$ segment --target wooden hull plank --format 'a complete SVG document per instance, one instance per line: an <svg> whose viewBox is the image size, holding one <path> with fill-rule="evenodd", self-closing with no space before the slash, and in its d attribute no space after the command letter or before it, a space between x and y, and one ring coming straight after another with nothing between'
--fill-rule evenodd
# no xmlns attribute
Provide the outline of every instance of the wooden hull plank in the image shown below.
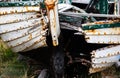
<svg viewBox="0 0 120 78"><path fill-rule="evenodd" d="M108 63L104 64L92 64L92 68L101 68L106 67L106 68L111 66L115 63Z"/></svg>
<svg viewBox="0 0 120 78"><path fill-rule="evenodd" d="M89 30L85 30L84 33L87 35L118 35L119 34L120 36L120 27L116 27L114 28L110 28L98 29Z"/></svg>
<svg viewBox="0 0 120 78"><path fill-rule="evenodd" d="M41 31L43 30L38 30L25 36L12 41L8 42L7 43L8 46L13 47L23 44L33 39L34 38L35 38L42 35L46 33L46 31L42 32Z"/></svg>
<svg viewBox="0 0 120 78"><path fill-rule="evenodd" d="M3 39L3 41L7 42L6 41L11 41L25 36L32 33L38 30L42 30L42 26L37 26L36 28L34 27L34 29L32 29L33 27L30 27L30 28L26 28L27 29L17 30L17 31L8 32L9 33L1 34L1 37ZM31 29L32 29L32 30Z"/></svg>
<svg viewBox="0 0 120 78"><path fill-rule="evenodd" d="M0 25L3 24L15 23L18 22L27 20L37 18L41 15L35 12L31 12L29 13L20 13L16 14L18 13L5 15L0 16Z"/></svg>
<svg viewBox="0 0 120 78"><path fill-rule="evenodd" d="M91 53L93 58L97 58L108 57L118 55L120 54L120 45L115 45L113 46L109 46L104 48L96 49L98 50L93 50Z"/></svg>
<svg viewBox="0 0 120 78"><path fill-rule="evenodd" d="M39 12L40 11L40 7L38 6L23 6L19 7L0 7L0 15L12 14L17 13L31 12Z"/></svg>
<svg viewBox="0 0 120 78"><path fill-rule="evenodd" d="M25 43L18 46L12 48L12 51L15 52L21 52L35 44L41 41L47 39L45 37L41 35L42 36L39 36L35 38L34 38L31 40Z"/></svg>
<svg viewBox="0 0 120 78"><path fill-rule="evenodd" d="M120 35L85 35L85 40L86 38L87 43L91 43L102 44L120 44Z"/></svg>
<svg viewBox="0 0 120 78"><path fill-rule="evenodd" d="M40 20L42 19L38 18L37 19L33 19L29 20L16 23L7 24L3 25L0 25L0 34L9 32L17 30L19 30L30 27L34 27L40 25L41 21Z"/></svg>
<svg viewBox="0 0 120 78"><path fill-rule="evenodd" d="M109 58L109 56L102 58L92 58L92 63L96 63L98 64L102 63L100 64L110 63L119 62L120 57L120 53L119 55L111 56Z"/></svg>
<svg viewBox="0 0 120 78"><path fill-rule="evenodd" d="M46 47L47 46L46 42L46 38L45 40L39 42L26 49L24 50L25 52L30 50L42 47Z"/></svg>

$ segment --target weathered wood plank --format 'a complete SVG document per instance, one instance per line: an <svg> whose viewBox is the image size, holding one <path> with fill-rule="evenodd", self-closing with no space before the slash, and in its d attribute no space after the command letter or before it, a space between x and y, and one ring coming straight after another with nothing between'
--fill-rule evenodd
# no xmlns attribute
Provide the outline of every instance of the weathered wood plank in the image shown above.
<svg viewBox="0 0 120 78"><path fill-rule="evenodd" d="M33 19L19 22L15 23L8 24L0 25L0 34L5 33L7 33L13 31L19 30L30 27L35 27L41 24L41 21L39 21L43 18L41 17L42 18Z"/></svg>
<svg viewBox="0 0 120 78"><path fill-rule="evenodd" d="M40 11L40 7L38 6L23 6L19 7L0 7L0 15L12 14L17 13L30 12L39 12Z"/></svg>
<svg viewBox="0 0 120 78"><path fill-rule="evenodd" d="M87 43L91 43L102 44L120 44L120 35L85 35L85 40L86 38Z"/></svg>
<svg viewBox="0 0 120 78"><path fill-rule="evenodd" d="M90 30L86 30L83 32L87 35L120 35L120 27L115 27L113 28L109 28L97 29Z"/></svg>
<svg viewBox="0 0 120 78"><path fill-rule="evenodd" d="M18 13L17 15L17 13L5 15L0 16L0 25L5 24L14 23L27 20L37 18L41 16L42 15L35 12L31 12L29 13Z"/></svg>

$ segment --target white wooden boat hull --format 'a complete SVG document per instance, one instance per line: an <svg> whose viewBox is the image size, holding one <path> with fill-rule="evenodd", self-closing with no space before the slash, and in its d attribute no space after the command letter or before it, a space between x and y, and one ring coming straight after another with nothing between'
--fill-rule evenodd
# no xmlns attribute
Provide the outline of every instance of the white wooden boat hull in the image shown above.
<svg viewBox="0 0 120 78"><path fill-rule="evenodd" d="M85 35L86 33L85 38L88 43L92 43L105 44L120 44L120 27L114 27L116 28L111 28L97 29L89 30L85 30Z"/></svg>
<svg viewBox="0 0 120 78"><path fill-rule="evenodd" d="M13 52L23 52L27 51L41 47L43 47L47 46L46 41L46 36L47 30L48 30L45 22L44 17L41 16L40 10L39 6L30 6L25 7L1 7L0 10L0 36L1 38L9 48L11 48Z"/></svg>
<svg viewBox="0 0 120 78"><path fill-rule="evenodd" d="M95 73L96 72L104 70L103 69L104 67L104 69L109 67L117 63L119 63L120 55L120 45L114 45L110 46L102 48L95 50L94 50L90 53L92 54L91 58L93 58L91 60L92 64L90 70L91 73Z"/></svg>
<svg viewBox="0 0 120 78"><path fill-rule="evenodd" d="M87 43L91 43L102 44L120 44L120 35L87 35L85 36Z"/></svg>
<svg viewBox="0 0 120 78"><path fill-rule="evenodd" d="M24 6L20 7L11 7L7 8L9 7L4 7L0 8L0 15L10 14L17 13L29 12L33 12L38 11L39 13L39 6Z"/></svg>
<svg viewBox="0 0 120 78"><path fill-rule="evenodd" d="M23 13L17 14L17 13L5 15L0 16L0 24L14 23L15 22L26 20L33 18L35 18L40 15L41 14L39 14L35 12L26 12L28 13ZM11 16L12 16L12 17L11 18ZM9 18L9 19L8 20L8 18Z"/></svg>

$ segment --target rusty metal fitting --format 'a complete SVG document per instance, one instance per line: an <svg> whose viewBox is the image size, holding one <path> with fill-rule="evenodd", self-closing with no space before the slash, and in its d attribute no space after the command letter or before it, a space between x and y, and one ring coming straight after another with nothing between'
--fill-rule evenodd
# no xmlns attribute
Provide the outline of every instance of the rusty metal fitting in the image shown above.
<svg viewBox="0 0 120 78"><path fill-rule="evenodd" d="M45 4L46 6L49 10L54 8L56 1L57 0L45 0Z"/></svg>

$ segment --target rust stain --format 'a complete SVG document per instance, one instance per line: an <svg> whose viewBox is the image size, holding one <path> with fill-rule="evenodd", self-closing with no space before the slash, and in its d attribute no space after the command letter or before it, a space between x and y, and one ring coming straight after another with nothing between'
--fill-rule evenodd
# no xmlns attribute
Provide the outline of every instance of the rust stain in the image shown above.
<svg viewBox="0 0 120 78"><path fill-rule="evenodd" d="M104 35L107 35L106 31L105 33L104 31Z"/></svg>
<svg viewBox="0 0 120 78"><path fill-rule="evenodd" d="M7 14L7 12L2 13L5 14Z"/></svg>
<svg viewBox="0 0 120 78"><path fill-rule="evenodd" d="M27 41L24 41L14 46L11 47L16 47L17 46L25 43L33 39L32 36L32 32L29 36ZM44 36L45 32L42 32L44 33L40 33L42 34L37 36L41 36L41 35L43 36L39 39L43 40L45 40L43 39L47 36ZM17 37L17 39L18 39L18 38Z"/></svg>
<svg viewBox="0 0 120 78"><path fill-rule="evenodd" d="M110 24L118 22L120 22L120 19L114 19L116 20L112 20L100 21L91 23L83 24L83 26L89 25L100 24Z"/></svg>
<svg viewBox="0 0 120 78"><path fill-rule="evenodd" d="M101 64L106 64L107 62L106 61L102 61Z"/></svg>
<svg viewBox="0 0 120 78"><path fill-rule="evenodd" d="M107 57L110 57L111 55L112 54L108 54Z"/></svg>
<svg viewBox="0 0 120 78"><path fill-rule="evenodd" d="M29 35L29 40L33 39L32 38L32 34Z"/></svg>
<svg viewBox="0 0 120 78"><path fill-rule="evenodd" d="M43 16L40 14L36 14L36 18L37 16L38 18Z"/></svg>
<svg viewBox="0 0 120 78"><path fill-rule="evenodd" d="M35 12L39 11L35 9L40 7L38 6L26 6L24 7L20 7L21 10L17 10L17 8L16 7L12 7L12 10L7 10L9 11L5 10L7 11L2 11L1 10L0 15L10 14L17 13L26 12L30 12L37 11ZM11 8L10 6L9 8ZM6 9L6 8L5 7L5 9ZM18 7L18 9L19 9L19 8Z"/></svg>
<svg viewBox="0 0 120 78"><path fill-rule="evenodd" d="M98 32L98 35L100 35L100 32Z"/></svg>
<svg viewBox="0 0 120 78"><path fill-rule="evenodd" d="M101 63L102 64L104 64L103 60Z"/></svg>
<svg viewBox="0 0 120 78"><path fill-rule="evenodd" d="M17 13L17 10L15 10L15 13Z"/></svg>
<svg viewBox="0 0 120 78"><path fill-rule="evenodd" d="M90 37L85 37L86 40L90 39Z"/></svg>
<svg viewBox="0 0 120 78"><path fill-rule="evenodd" d="M41 37L40 40L34 42L31 46L27 47L26 48L21 51L23 51L31 47L45 39L45 37Z"/></svg>
<svg viewBox="0 0 120 78"><path fill-rule="evenodd" d="M24 50L29 48L33 46L37 43L41 41L38 41L40 40L36 41L30 46L27 46L23 45L25 48L21 51L25 51ZM21 49L22 49L22 48L21 47Z"/></svg>
<svg viewBox="0 0 120 78"><path fill-rule="evenodd" d="M10 11L10 13L16 13L14 11Z"/></svg>
<svg viewBox="0 0 120 78"><path fill-rule="evenodd" d="M24 12L22 9L21 12Z"/></svg>
<svg viewBox="0 0 120 78"><path fill-rule="evenodd" d="M46 6L49 10L54 8L56 0L45 0L45 4Z"/></svg>
<svg viewBox="0 0 120 78"><path fill-rule="evenodd" d="M95 22L95 24L104 24L106 22Z"/></svg>
<svg viewBox="0 0 120 78"><path fill-rule="evenodd" d="M43 31L47 29L49 27L45 26L42 26L42 29Z"/></svg>
<svg viewBox="0 0 120 78"><path fill-rule="evenodd" d="M28 6L25 6L27 12L28 11L29 12Z"/></svg>
<svg viewBox="0 0 120 78"><path fill-rule="evenodd" d="M45 24L44 19L40 19L42 20L40 21L43 27Z"/></svg>
<svg viewBox="0 0 120 78"><path fill-rule="evenodd" d="M92 30L88 30L86 31L96 33L96 30L94 29Z"/></svg>
<svg viewBox="0 0 120 78"><path fill-rule="evenodd" d="M42 42L42 46L41 44L38 48L40 47L44 47L47 46L46 41L44 39ZM33 45L23 50L23 51L27 51L26 50L31 48L32 47L36 45L37 44L33 44ZM41 41L40 40L40 42L41 42ZM39 43L39 42L38 41L38 43Z"/></svg>
<svg viewBox="0 0 120 78"><path fill-rule="evenodd" d="M90 68L89 71L91 73L95 73L103 70L107 68L106 67L103 67L99 68Z"/></svg>
<svg viewBox="0 0 120 78"><path fill-rule="evenodd" d="M118 50L117 55L120 54L120 50L119 52Z"/></svg>
<svg viewBox="0 0 120 78"><path fill-rule="evenodd" d="M97 42L100 43L100 41Z"/></svg>
<svg viewBox="0 0 120 78"><path fill-rule="evenodd" d="M57 41L55 40L53 40L53 45L56 46L57 46Z"/></svg>
<svg viewBox="0 0 120 78"><path fill-rule="evenodd" d="M111 44L114 42L110 41L107 43Z"/></svg>
<svg viewBox="0 0 120 78"><path fill-rule="evenodd" d="M89 30L85 30L85 33L89 35L90 34L95 35L93 34L100 35L107 35L112 34L110 35L115 34L113 35L118 34L120 34L120 28L119 27L115 28L117 27L113 28L111 28L99 29Z"/></svg>
<svg viewBox="0 0 120 78"><path fill-rule="evenodd" d="M32 34L34 31L30 33L28 33L22 34L22 36L14 38L8 39L10 40L5 40L5 42L9 42L17 39L25 36L29 34L30 34L29 39L32 39ZM23 29L24 29L26 28L21 28L21 29L17 29L17 31ZM44 32L42 33L40 34L42 34L46 33ZM29 27L28 26L28 28L29 28Z"/></svg>

